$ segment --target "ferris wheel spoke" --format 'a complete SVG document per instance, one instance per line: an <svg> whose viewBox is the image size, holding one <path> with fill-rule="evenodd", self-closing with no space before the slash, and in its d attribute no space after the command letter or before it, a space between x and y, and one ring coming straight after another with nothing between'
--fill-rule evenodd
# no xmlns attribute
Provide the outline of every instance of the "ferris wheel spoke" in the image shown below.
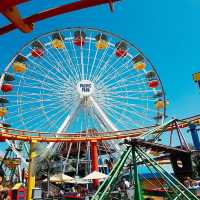
<svg viewBox="0 0 200 200"><path fill-rule="evenodd" d="M23 112L23 116L24 115L31 113L32 115L34 111L38 111L39 109L39 111L43 109L43 106L37 106L39 107L35 107L31 109L27 109L27 111ZM55 104L55 102L48 104L48 106L51 106ZM20 106L23 106L21 105L23 104L19 103ZM9 113L12 114L12 113L13 112ZM37 114L39 114L38 112Z"/></svg>
<svg viewBox="0 0 200 200"><path fill-rule="evenodd" d="M89 38L86 38L89 40L89 44L87 58L86 72L86 80L89 80L88 73L89 75L89 66L90 62L91 52L92 38L92 34L90 34Z"/></svg>
<svg viewBox="0 0 200 200"><path fill-rule="evenodd" d="M107 53L109 49L109 42L108 45L104 51L96 67L96 70L94 72L92 77L91 78L92 81L94 81L97 76L98 78L99 73L102 72L102 67L101 69L104 60L105 60Z"/></svg>
<svg viewBox="0 0 200 200"><path fill-rule="evenodd" d="M123 77L123 72L128 73L128 66L126 69L126 65L127 67L132 61L132 59L129 59L129 60L119 67L120 68L115 67L114 69L110 67L106 70L103 71L95 81L97 82L97 80L99 84L103 83L105 84L108 83L104 80L107 80L109 82L119 76L122 77ZM119 60L117 60L111 65L113 66L117 66L117 62L119 62ZM110 69L112 69L110 73L108 73ZM118 70L120 69L123 71ZM124 57L123 59L125 59ZM131 69L130 71L132 71Z"/></svg>
<svg viewBox="0 0 200 200"><path fill-rule="evenodd" d="M27 93L29 92L25 93L27 92L23 93L24 94L19 94L19 96L26 97L30 96L34 97L35 95L36 99L40 94L35 92L31 93ZM7 94L3 96L7 97L18 97L18 95L16 94ZM52 94L48 93L44 93L41 95L48 97L54 96Z"/></svg>
<svg viewBox="0 0 200 200"><path fill-rule="evenodd" d="M140 83L144 83L146 87L147 83L147 81L144 77L143 79L138 79L133 81L129 80L131 81L126 80L126 82L124 81L120 81L120 80L115 82L115 84L106 85L106 88L112 91L112 90L116 90L120 88L122 89L124 88L128 88L126 87L130 88L131 86L140 85ZM151 91L153 91L152 89Z"/></svg>
<svg viewBox="0 0 200 200"><path fill-rule="evenodd" d="M64 46L64 51L63 51L67 61L68 65L72 67L69 68L69 71L70 69L72 74L73 72L73 70L76 76L76 80L81 80L80 71L78 67L77 69L77 66L73 63L68 50L66 46L65 41L62 39Z"/></svg>
<svg viewBox="0 0 200 200"><path fill-rule="evenodd" d="M104 132L107 131L111 130L109 128L104 122L101 117L97 114L96 110L95 109L94 115L96 119L96 120L99 124ZM111 148L112 146L112 149L116 149L114 150L118 151L120 150L119 143L120 142L115 142L112 140L107 142L108 143Z"/></svg>
<svg viewBox="0 0 200 200"><path fill-rule="evenodd" d="M103 111L98 104L94 99L93 97L89 97L90 99L90 100L95 108L100 117L104 122L111 130L116 131L118 130L115 126L109 119Z"/></svg>
<svg viewBox="0 0 200 200"><path fill-rule="evenodd" d="M145 89L151 91L153 94L153 89L150 89L147 87L148 83L144 78L143 80L141 79L133 82L129 82L129 84L121 84L121 86L119 82L117 85L117 82L115 86L111 87L104 86L104 88L106 88L109 93L109 91L113 93L115 92L118 93L123 92L123 88L125 91L124 92L126 91L131 92L133 91L128 88L132 88L130 89L135 88L137 88L142 86L143 87L138 89ZM125 90L126 87L127 90Z"/></svg>
<svg viewBox="0 0 200 200"><path fill-rule="evenodd" d="M98 75L95 80L93 80L95 83L100 82L100 83L104 81L108 75L109 70L111 70L111 73L112 75L115 70L113 70L113 67L118 65L116 64L119 63L121 61L126 59L127 55L124 57L122 57L115 60L112 64L109 62L111 59L108 59L102 67L103 70L101 72L103 73L99 73L99 77ZM113 57L115 53L115 49L114 48L112 55L112 57L111 58ZM127 65L125 62L124 66ZM130 59L129 61L127 62L130 62ZM132 61L132 58L131 60Z"/></svg>
<svg viewBox="0 0 200 200"><path fill-rule="evenodd" d="M114 58L115 52L114 48L112 49L113 48L109 48L113 51L112 52L108 58L101 67L101 71L99 71L98 75L97 73L95 80L93 77L92 81L96 83L98 81L101 74L101 73L106 71L107 66L109 66L109 62ZM113 47L112 46L109 42L108 45L109 47Z"/></svg>
<svg viewBox="0 0 200 200"><path fill-rule="evenodd" d="M53 87L58 86L62 86L62 82L58 79L57 81L56 78L57 74L56 76L51 70L44 69L47 71L43 71L43 70L40 66L34 70L30 70L32 69L32 67L28 67L27 71L26 76L32 78L34 81L39 82L37 81L41 82L39 81L45 82L43 81L47 82L48 85L52 85ZM36 80L31 77L35 76L37 78ZM52 75L52 73L54 78L53 78L49 75Z"/></svg>
<svg viewBox="0 0 200 200"><path fill-rule="evenodd" d="M101 83L107 86L109 88L111 87L112 89L113 85L115 85L121 83L121 84L123 83L127 83L128 85L128 83L139 79L140 77L145 75L145 73L141 73L133 76L131 72L132 72L132 68L130 71L127 71L126 69L123 71L118 71L117 73L113 74L113 76L109 79L106 81ZM127 76L126 76L127 74L131 74ZM145 78L141 77L143 78L141 79L147 79ZM119 74L121 75L116 75ZM125 77L127 78L124 78ZM112 83L109 83L110 82Z"/></svg>
<svg viewBox="0 0 200 200"><path fill-rule="evenodd" d="M145 116L147 121L148 120L153 121L152 119L147 118L148 117L141 114L145 112L152 112L152 110L149 110L148 107L141 107L137 106L137 107L132 104L129 104L129 108L126 103L120 103L116 102L118 103L112 101L109 105L107 104L106 106L115 106L116 110L122 110L122 111L130 113L131 116L136 116L136 114L141 117L142 115L143 119ZM143 112L140 112L136 111L136 108L139 109L143 110L141 111ZM157 112L153 110L153 112L157 113ZM121 107L124 106L123 108Z"/></svg>
<svg viewBox="0 0 200 200"><path fill-rule="evenodd" d="M8 105L7 108L9 109L14 107L18 107L20 105L21 107L23 106L27 106L33 104L33 106L38 103L44 103L44 102L46 103L44 104L53 102L58 103L58 101L63 103L63 105L67 105L66 104L64 99L60 99L60 101L58 98L54 98L42 99L40 97L39 101L38 98L33 99L32 97L31 100L27 101L26 101L22 99L21 100L20 104L18 100L17 102L16 100L16 104ZM68 101L70 100L72 99L68 99ZM14 100L13 103L15 102Z"/></svg>
<svg viewBox="0 0 200 200"><path fill-rule="evenodd" d="M57 131L57 135L58 135L66 130L67 130L67 129L72 121L75 117L75 116L80 108L81 102L77 104L67 116ZM53 147L54 151L56 147L57 149L57 147L54 142L53 142L49 143L49 144L45 150L42 154L41 157L43 157L47 155L50 150L52 150L52 148L53 146L54 148Z"/></svg>
<svg viewBox="0 0 200 200"><path fill-rule="evenodd" d="M60 60L59 56L53 54L53 52L51 52L47 47L46 50L45 50L47 54L46 54L48 58L48 63L53 62L52 64L54 64L55 61L55 65L57 69L57 73L58 71L61 75L62 73L62 77L65 79L63 80L67 80L72 81L69 76L67 72L67 74L63 73L63 69L65 68L63 63L61 59ZM61 55L59 51L56 49L59 54ZM64 59L64 62L66 65L65 61ZM47 61L45 58L46 62L47 62Z"/></svg>
<svg viewBox="0 0 200 200"><path fill-rule="evenodd" d="M57 111L57 113L55 109L53 110L52 111L51 106L47 106L46 106L44 110L43 109L44 114L50 123L48 127L47 128L47 129L51 129L54 124L57 124L62 118L65 114L70 112L72 105L70 104L71 105L66 105L64 108L62 104L60 104L60 105L56 107ZM49 114L52 113L54 114L50 115L52 117L49 117ZM44 125L41 126L41 127L46 125L44 123ZM54 121L54 123L51 122ZM49 109L47 108L49 107ZM45 123L45 121L43 122Z"/></svg>
<svg viewBox="0 0 200 200"><path fill-rule="evenodd" d="M154 99L151 97L147 96L146 98L138 96L136 97L134 94L140 93L145 94L145 92L149 92L145 90L135 90L131 91L127 90L125 91L120 91L110 92L112 91L108 92L109 91L99 93L100 95L98 96L104 95L102 96L107 96L112 95L114 98L125 99L135 100L148 101L156 102L156 99ZM126 96L123 96L123 94L126 94ZM131 95L127 95L129 94L131 93Z"/></svg>
<svg viewBox="0 0 200 200"><path fill-rule="evenodd" d="M64 69L64 70L66 74L71 74L71 75L73 78L73 83L76 83L78 79L79 81L80 77L80 76L77 70L76 71L76 67L74 67L74 65L70 59L69 61L69 57L68 52L64 51L63 52L63 53L65 57L65 62L67 62L69 66L68 68L68 72L65 66Z"/></svg>
<svg viewBox="0 0 200 200"><path fill-rule="evenodd" d="M111 111L113 117L114 115L113 116L114 112L116 116L119 116L120 113L122 116L122 113L127 112L125 113L131 112L126 109L120 109L120 108L119 106L114 109L115 108L111 107L115 105L111 103L110 103L105 106L104 104L104 109L108 111ZM124 114L123 118L124 122L123 123L127 122L132 123L133 121L133 119L129 117L127 116L129 115ZM121 112L117 110L121 110L123 112ZM117 119L120 120L120 119L121 118ZM116 120L116 117L115 118Z"/></svg>
<svg viewBox="0 0 200 200"><path fill-rule="evenodd" d="M52 89L51 87L51 89L47 87L37 86L32 85L28 85L26 82L26 84L24 83L22 87L23 87L24 91L26 88L27 90L31 88L33 91L35 89L39 91L41 90L47 92L51 92L49 93L55 94L55 93L59 94L58 91L58 87L56 91L56 89ZM16 87L20 87L22 85L15 85L15 84L12 86Z"/></svg>
<svg viewBox="0 0 200 200"><path fill-rule="evenodd" d="M72 40L70 40L70 44L72 48L73 54L75 57L77 69L78 69L79 69L79 74L80 73L79 77L82 77L82 73L80 69L79 68L79 66L81 66L78 60L79 60L77 54L74 43L73 44ZM70 33L70 37L73 38L71 32Z"/></svg>
<svg viewBox="0 0 200 200"><path fill-rule="evenodd" d="M54 76L54 82L58 83L63 82L63 76L62 78L57 75L59 74L54 73L58 70L56 69L55 71L51 70L48 70L50 69L44 67L44 65L39 62L36 62L32 60L34 59L30 59L29 57L26 57L31 64L36 67L37 65L37 68L36 69L41 71L41 69L45 71L41 73L44 74L48 73L52 75L53 78ZM55 69L51 64L50 67L53 67L51 68Z"/></svg>
<svg viewBox="0 0 200 200"><path fill-rule="evenodd" d="M46 87L55 89L59 87L57 86L63 86L62 84L56 85L55 84L44 81L47 77L46 75L43 80L39 80L32 77L28 75L25 76L15 76L18 78L23 78L24 82L29 82L29 84L31 83L32 85L36 85L38 86L40 84L47 86Z"/></svg>
<svg viewBox="0 0 200 200"><path fill-rule="evenodd" d="M59 72L62 73L63 77L65 77L65 79L70 79L68 78L70 77L66 76L65 75L63 72L64 67L65 69L64 65L65 61L61 55L59 50L56 47L55 51L59 54L55 54L55 52L54 51L50 51L53 49L48 50L50 49L46 48L45 51L48 58L48 62L49 61L53 62L53 65L55 62L56 68L57 66ZM48 40L51 41L51 39ZM62 57L62 61L61 59Z"/></svg>
<svg viewBox="0 0 200 200"><path fill-rule="evenodd" d="M139 121L139 122L134 119L131 118L126 116L127 115L123 115L123 118L122 117L120 118L117 117L120 116L122 116L122 113L120 113L120 112L113 109L112 106L110 106L106 105L108 106L104 109L108 112L106 113L111 117L109 118L115 119L116 122L122 126L125 127L125 130L129 130L130 124L134 124L137 127L141 127L142 125L141 121ZM122 119L124 118L126 119Z"/></svg>
<svg viewBox="0 0 200 200"><path fill-rule="evenodd" d="M56 51L60 56L60 58L59 57L59 56L55 56L61 61L59 62L64 64L61 64L61 69L64 74L67 74L65 75L66 79L70 79L70 77L72 77L74 82L78 79L77 78L76 73L75 75L71 68L70 62L68 60L66 56L65 55L65 59L63 55L62 55L60 50L56 48ZM66 71L66 67L64 65L67 63L69 65L68 69L70 70ZM65 47L65 43L62 38L62 41ZM69 77L68 73L69 74L70 72L71 76ZM60 60L61 57L63 61L63 62ZM51 40L50 38L49 40ZM65 48L66 50L66 47ZM62 52L63 54L63 51Z"/></svg>
<svg viewBox="0 0 200 200"><path fill-rule="evenodd" d="M49 58L47 59L46 57L42 56L39 58L46 63L43 63L48 65L58 73L57 77L59 78L57 79L66 80L64 79L67 77L63 76L63 74L60 70L59 68L54 66L54 63L52 63L52 60L47 56ZM60 64L57 60L56 62L56 66L60 66ZM46 47L46 49L48 53L48 49ZM33 50L31 47L30 50ZM45 54L47 55L49 54Z"/></svg>
<svg viewBox="0 0 200 200"><path fill-rule="evenodd" d="M131 102L123 102L115 99L109 98L108 99L110 102L115 102L113 103L120 105L118 104L129 107L129 108L133 108L132 107L147 111L148 113L148 111L157 113L159 111L156 109L147 108L147 105L146 107L138 105L139 104L134 104ZM107 98L105 99L106 101L107 99Z"/></svg>
<svg viewBox="0 0 200 200"><path fill-rule="evenodd" d="M61 105L56 107L57 111L54 110L56 109L49 109L48 111L44 111L48 108L42 110L42 112L46 113L44 114L45 118L42 119L44 120L40 120L39 124L38 122L38 127L43 127L48 130L49 129L53 126L51 125L55 125L58 120L59 122L59 120L62 116L61 112L62 114L63 112L66 116L66 113L67 112L69 112L70 108L71 107L66 108L66 112L65 112L64 112L62 104ZM50 116L52 117L48 117L48 114L51 112L55 113ZM48 123L49 124L45 124L47 119ZM33 120L33 116L32 115L31 120ZM55 107L51 105L50 108L53 107ZM27 117L26 120L27 121L28 121ZM53 122L55 123L52 123Z"/></svg>
<svg viewBox="0 0 200 200"><path fill-rule="evenodd" d="M46 99L44 100L41 99L37 100L39 99L34 99L36 101L33 101L33 98L32 100L28 101L23 101L21 105L26 106L37 103L41 103L43 101L48 102L52 102L52 99ZM8 109L13 107L17 107L19 105L15 104L11 104L13 105L8 105L7 107ZM54 98L53 100L57 102L57 98Z"/></svg>
<svg viewBox="0 0 200 200"><path fill-rule="evenodd" d="M153 99L149 99L147 96L146 98L140 97L124 96L120 95L116 95L113 97L120 99L135 100L136 101L137 100L141 102L155 102L155 100Z"/></svg>
<svg viewBox="0 0 200 200"><path fill-rule="evenodd" d="M65 49L64 53L68 62L71 67L70 69L72 70L73 69L76 75L77 79L77 80L81 80L81 72L79 68L79 64L77 63L76 65L73 61L72 56L70 56L70 54L69 50L68 50L66 45L65 44L64 42L65 48ZM70 44L72 47L71 41Z"/></svg>
<svg viewBox="0 0 200 200"><path fill-rule="evenodd" d="M54 114L49 118L48 116L48 122L50 123L46 124L46 120L44 118L43 122L42 120L39 125L41 126L39 127L44 127L44 130L52 130L53 127L54 129L55 124L59 124L58 123L66 114L61 108L61 106L59 111L59 108L57 112L54 111ZM49 113L51 112L46 112L46 115Z"/></svg>
<svg viewBox="0 0 200 200"><path fill-rule="evenodd" d="M85 78L85 74L84 65L83 56L84 56L83 52L83 48L81 45L80 50L80 60L82 71L82 80L86 79Z"/></svg>
<svg viewBox="0 0 200 200"><path fill-rule="evenodd" d="M96 49L94 58L92 63L90 72L88 78L88 80L91 80L92 74L95 64L97 57L98 53L98 49Z"/></svg>
<svg viewBox="0 0 200 200"><path fill-rule="evenodd" d="M123 107L116 104L114 104L110 102L111 103L107 103L105 106L105 108L109 107L118 112L119 114L120 112L116 110L118 110L125 111L123 112L129 113L130 116L136 116L142 118L142 119L147 121L151 122L155 121L153 119L149 118L145 115L141 115L143 114L139 112L134 109L134 110L127 107L127 109L123 108L121 108ZM124 117L124 118L128 118L125 114Z"/></svg>

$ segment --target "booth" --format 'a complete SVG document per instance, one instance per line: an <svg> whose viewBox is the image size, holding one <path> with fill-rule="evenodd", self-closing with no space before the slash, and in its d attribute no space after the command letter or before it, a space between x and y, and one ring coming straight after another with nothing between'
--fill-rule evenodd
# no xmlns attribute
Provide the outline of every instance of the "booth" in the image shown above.
<svg viewBox="0 0 200 200"><path fill-rule="evenodd" d="M80 193L74 192L68 192L66 193L65 193L63 197L65 197L62 199L67 200L82 200L85 198L81 196Z"/></svg>
<svg viewBox="0 0 200 200"><path fill-rule="evenodd" d="M21 183L17 183L12 189L12 198L10 199L15 200L25 200L26 198L26 193L25 188Z"/></svg>

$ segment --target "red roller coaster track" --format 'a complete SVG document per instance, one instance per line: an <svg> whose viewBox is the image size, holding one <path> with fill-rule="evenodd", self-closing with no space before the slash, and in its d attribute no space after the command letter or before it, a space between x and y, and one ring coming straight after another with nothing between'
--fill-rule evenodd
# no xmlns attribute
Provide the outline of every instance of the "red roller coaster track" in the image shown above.
<svg viewBox="0 0 200 200"><path fill-rule="evenodd" d="M19 12L16 7L19 3L20 4L30 1L28 0L1 0L0 3L0 12L11 21L11 24L9 24L1 28L0 29L0 34L4 34L17 28L26 33L32 31L33 27L33 23L52 17L62 14L78 10L95 6L105 4L109 4L110 9L113 10L113 2L120 1L118 0L82 0L67 4L54 8L47 10L41 12L33 15L26 18L22 19Z"/></svg>

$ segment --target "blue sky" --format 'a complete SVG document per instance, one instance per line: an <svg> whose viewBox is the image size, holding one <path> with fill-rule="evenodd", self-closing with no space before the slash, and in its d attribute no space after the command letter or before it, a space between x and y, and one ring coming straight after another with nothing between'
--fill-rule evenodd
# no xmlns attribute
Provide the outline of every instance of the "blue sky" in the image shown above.
<svg viewBox="0 0 200 200"><path fill-rule="evenodd" d="M1 67L1 71L6 66L17 51L27 42L35 37L47 32L57 29L68 27L78 26L95 27L109 31L119 35L136 45L154 64L164 86L167 97L171 103L167 109L167 116L181 118L199 114L200 109L199 104L200 95L197 87L192 80L192 73L200 71L200 19L200 0L169 0L165 1L159 0L125 0L116 4L114 13L111 13L106 5L94 8L87 9L59 16L37 23L33 32L29 34L24 34L18 31L13 31L0 37ZM43 0L41 1L33 1L29 3L21 5L19 8L23 16L28 16L37 11L67 2L63 0L58 1L50 0ZM0 15L0 24L3 25L8 22Z"/></svg>

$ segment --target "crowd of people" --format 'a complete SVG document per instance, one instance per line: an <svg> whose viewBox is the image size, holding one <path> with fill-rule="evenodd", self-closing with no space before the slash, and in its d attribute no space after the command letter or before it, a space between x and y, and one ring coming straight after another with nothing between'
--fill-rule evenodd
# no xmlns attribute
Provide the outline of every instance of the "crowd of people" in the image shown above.
<svg viewBox="0 0 200 200"><path fill-rule="evenodd" d="M186 187L190 190L192 190L199 198L200 196L200 180L195 180L190 177L185 177L185 179L183 183L185 187Z"/></svg>

